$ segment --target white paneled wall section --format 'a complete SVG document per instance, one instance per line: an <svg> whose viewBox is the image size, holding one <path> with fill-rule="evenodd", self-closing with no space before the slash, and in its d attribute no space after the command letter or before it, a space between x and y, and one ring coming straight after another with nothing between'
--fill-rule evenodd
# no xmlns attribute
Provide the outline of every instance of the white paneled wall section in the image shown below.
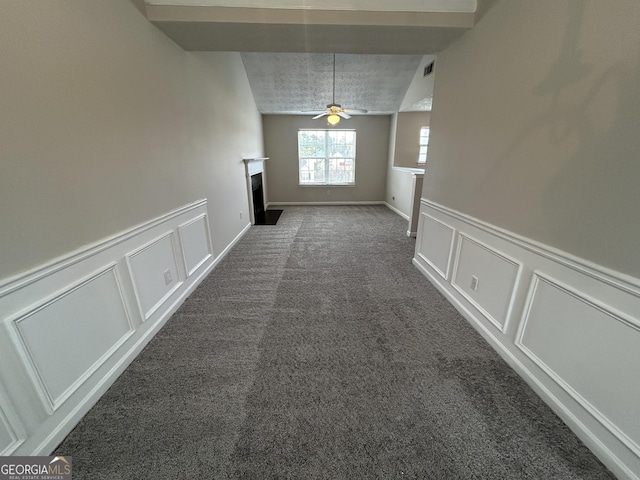
<svg viewBox="0 0 640 480"><path fill-rule="evenodd" d="M134 325L124 302L121 286L115 271L116 264L112 263L76 283L65 287L46 299L8 321L9 330L16 350L25 366L48 414L56 411L87 379L134 331Z"/></svg>
<svg viewBox="0 0 640 480"><path fill-rule="evenodd" d="M22 425L15 412L12 405L9 402L4 388L0 383L0 456L5 456L10 454L16 450L23 442L26 437Z"/></svg>
<svg viewBox="0 0 640 480"><path fill-rule="evenodd" d="M48 455L106 390L204 277L249 227L245 228L218 258L213 258L206 199L185 206L6 282L0 286L0 349L2 356L0 367L0 455Z"/></svg>
<svg viewBox="0 0 640 480"><path fill-rule="evenodd" d="M183 283L184 275L178 275L178 264L175 252L174 232L169 230L137 250L126 255L127 264L133 283L133 288L141 316L145 320L149 319Z"/></svg>
<svg viewBox="0 0 640 480"><path fill-rule="evenodd" d="M640 304L640 281L519 236L422 198L414 263L440 290L512 366L619 478L640 479Z"/></svg>

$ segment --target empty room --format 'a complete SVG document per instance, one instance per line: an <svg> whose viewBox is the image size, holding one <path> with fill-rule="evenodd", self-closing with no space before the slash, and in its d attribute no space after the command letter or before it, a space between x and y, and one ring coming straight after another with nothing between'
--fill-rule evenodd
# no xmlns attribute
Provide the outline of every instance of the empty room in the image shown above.
<svg viewBox="0 0 640 480"><path fill-rule="evenodd" d="M640 4L635 0L367 0L108 0L0 1L0 477L13 478L140 479L217 478L640 479L640 223L637 212L640 201Z"/></svg>

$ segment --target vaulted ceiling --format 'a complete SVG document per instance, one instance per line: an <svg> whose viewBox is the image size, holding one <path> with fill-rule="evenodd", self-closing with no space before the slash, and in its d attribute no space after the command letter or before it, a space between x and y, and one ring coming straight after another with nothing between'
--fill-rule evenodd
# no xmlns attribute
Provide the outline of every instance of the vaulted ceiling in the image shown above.
<svg viewBox="0 0 640 480"><path fill-rule="evenodd" d="M242 57L258 109L263 113L294 113L320 111L324 110L326 105L333 102L333 54L281 53L243 53ZM335 102L346 108L366 108L371 113L391 113L397 111L422 58L420 55L371 55L337 54L335 58Z"/></svg>
<svg viewBox="0 0 640 480"><path fill-rule="evenodd" d="M198 51L240 51L258 108L263 113L293 113L322 110L332 100L333 76L333 54L336 54L336 102L348 108L364 108L371 112L386 113L397 111L424 55L434 55L448 46L473 26L478 5L476 0L147 0L143 7L149 20L185 50ZM416 104L429 109L431 92L425 92L424 101Z"/></svg>

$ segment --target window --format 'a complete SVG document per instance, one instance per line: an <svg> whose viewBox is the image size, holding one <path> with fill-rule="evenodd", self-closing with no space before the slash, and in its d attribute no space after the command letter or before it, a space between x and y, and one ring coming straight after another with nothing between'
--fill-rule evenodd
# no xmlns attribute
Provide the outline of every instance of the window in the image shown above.
<svg viewBox="0 0 640 480"><path fill-rule="evenodd" d="M425 164L427 159L427 155L429 140L429 134L430 130L428 126L424 126L420 128L419 149L418 164Z"/></svg>
<svg viewBox="0 0 640 480"><path fill-rule="evenodd" d="M298 130L299 180L299 185L355 185L355 158L356 132L352 130Z"/></svg>

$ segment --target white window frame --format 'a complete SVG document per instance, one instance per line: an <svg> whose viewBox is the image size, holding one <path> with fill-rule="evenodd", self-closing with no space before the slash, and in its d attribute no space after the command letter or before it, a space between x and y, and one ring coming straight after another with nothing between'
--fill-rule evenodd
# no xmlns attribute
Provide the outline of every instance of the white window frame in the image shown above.
<svg viewBox="0 0 640 480"><path fill-rule="evenodd" d="M430 128L429 126L423 126L420 128L419 141L418 164L422 165L426 164L428 151ZM426 142L424 142L424 135L423 133L426 129Z"/></svg>
<svg viewBox="0 0 640 480"><path fill-rule="evenodd" d="M354 186L356 183L356 155L357 133L355 129L298 129L298 186ZM303 132L324 132L325 140L324 157L302 157L300 154L300 134ZM328 146L329 140L329 134L334 132L353 132L353 157L329 157L329 150ZM328 182L331 160L339 159L350 160L353 165L353 173L351 182ZM311 161L324 160L324 175L325 181L303 181L301 167L303 160Z"/></svg>

